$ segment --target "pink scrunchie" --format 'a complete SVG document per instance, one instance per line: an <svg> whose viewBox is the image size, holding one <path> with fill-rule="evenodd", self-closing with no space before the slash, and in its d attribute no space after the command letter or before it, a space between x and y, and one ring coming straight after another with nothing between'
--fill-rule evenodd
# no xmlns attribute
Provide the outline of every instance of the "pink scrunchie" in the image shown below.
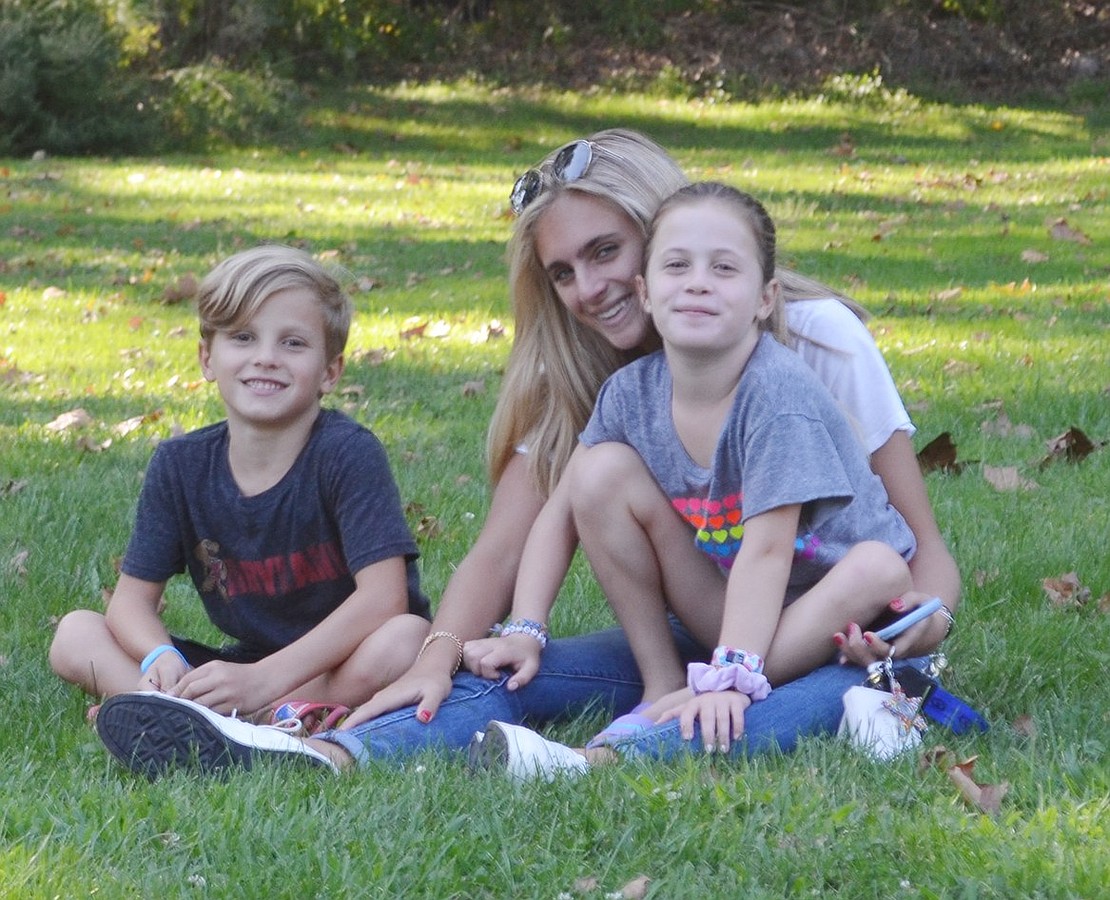
<svg viewBox="0 0 1110 900"><path fill-rule="evenodd" d="M752 672L742 665L732 665L717 667L702 663L689 663L688 668L688 687L696 694L734 690L747 695L754 701L765 699L771 691L771 687L764 674Z"/></svg>

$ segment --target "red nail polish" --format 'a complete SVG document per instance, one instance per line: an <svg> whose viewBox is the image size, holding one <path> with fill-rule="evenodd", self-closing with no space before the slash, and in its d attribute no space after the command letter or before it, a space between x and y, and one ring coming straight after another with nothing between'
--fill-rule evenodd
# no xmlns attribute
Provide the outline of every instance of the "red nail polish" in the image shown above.
<svg viewBox="0 0 1110 900"><path fill-rule="evenodd" d="M892 610L896 611L900 611L906 606L902 598L896 598L890 602L889 606Z"/></svg>
<svg viewBox="0 0 1110 900"><path fill-rule="evenodd" d="M863 633L863 639L869 646L873 644L873 636L869 633Z"/></svg>
<svg viewBox="0 0 1110 900"><path fill-rule="evenodd" d="M844 642L844 638L841 634L837 633L833 637L834 644L839 647L843 646Z"/></svg>
<svg viewBox="0 0 1110 900"><path fill-rule="evenodd" d="M426 723L430 721L431 717L431 712L425 709L418 710L417 717L421 722Z"/></svg>

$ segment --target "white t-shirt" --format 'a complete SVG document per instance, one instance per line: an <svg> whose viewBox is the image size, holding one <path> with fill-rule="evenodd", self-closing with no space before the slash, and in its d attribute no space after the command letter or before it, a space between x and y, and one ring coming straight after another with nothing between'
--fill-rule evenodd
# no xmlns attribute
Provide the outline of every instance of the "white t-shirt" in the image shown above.
<svg viewBox="0 0 1110 900"><path fill-rule="evenodd" d="M841 302L833 298L791 301L785 304L788 326L794 338L796 351L829 389L857 429L860 438L869 454L883 446L895 432L901 430L912 436L915 430L885 361L865 325Z"/></svg>

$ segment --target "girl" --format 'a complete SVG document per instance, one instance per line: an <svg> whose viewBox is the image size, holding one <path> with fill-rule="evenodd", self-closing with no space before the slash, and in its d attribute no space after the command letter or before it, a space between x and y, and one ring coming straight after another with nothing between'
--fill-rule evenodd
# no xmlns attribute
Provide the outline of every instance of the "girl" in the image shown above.
<svg viewBox="0 0 1110 900"><path fill-rule="evenodd" d="M645 683L642 725L678 717L688 738L699 722L703 745L726 750L743 732L743 710L770 694L770 684L791 680L825 662L835 649L826 622L872 620L895 596L913 587L907 564L915 548L913 534L889 501L850 425L811 370L773 337L784 334L781 286L774 277L775 233L772 221L755 198L722 184L709 182L683 187L657 212L638 298L662 337L664 351L634 361L607 380L567 471L528 537L511 620L500 638L468 644L467 655L487 677L507 666L520 686L538 669L546 621L578 538L628 638ZM670 611L706 646L716 646L708 663L692 662L684 672L666 620ZM486 755L501 751L506 731L494 723L486 733Z"/></svg>

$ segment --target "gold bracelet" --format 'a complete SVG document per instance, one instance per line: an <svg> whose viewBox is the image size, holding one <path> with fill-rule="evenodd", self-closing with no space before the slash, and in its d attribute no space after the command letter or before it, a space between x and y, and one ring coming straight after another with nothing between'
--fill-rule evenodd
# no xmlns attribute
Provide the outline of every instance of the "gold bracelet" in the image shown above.
<svg viewBox="0 0 1110 900"><path fill-rule="evenodd" d="M429 645L438 639L443 638L448 638L454 643L456 650L456 660L450 674L452 676L457 673L461 665L463 656L463 643L459 637L453 633L446 631L436 631L428 635L423 644L417 656L417 660L422 656Z"/></svg>

